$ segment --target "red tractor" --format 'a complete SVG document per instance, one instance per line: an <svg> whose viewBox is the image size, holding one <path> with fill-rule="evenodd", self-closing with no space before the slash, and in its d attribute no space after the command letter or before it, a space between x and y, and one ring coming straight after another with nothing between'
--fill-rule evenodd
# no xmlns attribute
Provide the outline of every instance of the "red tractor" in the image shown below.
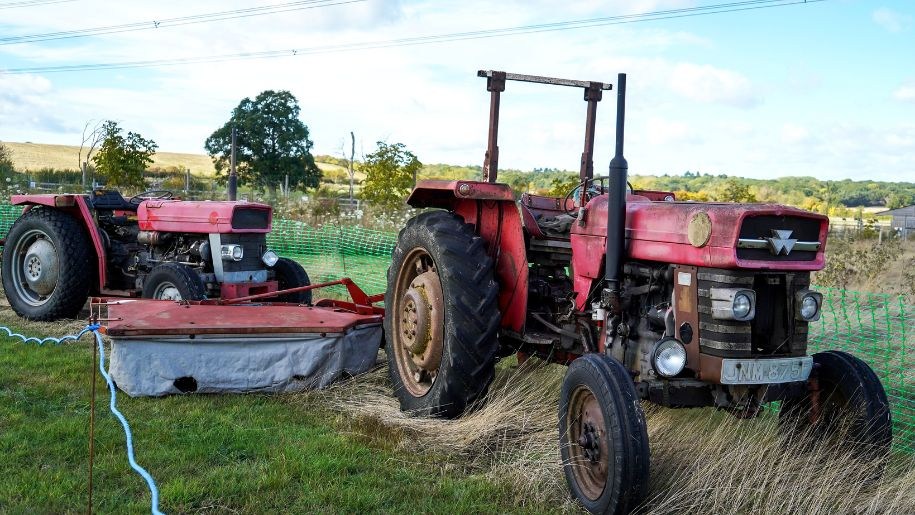
<svg viewBox="0 0 915 515"><path fill-rule="evenodd" d="M780 401L780 425L788 433L835 436L842 427L846 444L883 460L892 442L888 400L879 379L865 362L840 350L807 355L808 327L820 317L823 297L810 288L810 272L823 268L828 218L782 205L678 202L670 192L640 191L627 187L627 163L623 155L625 74L618 76L616 151L607 177L594 177L592 161L596 107L609 84L483 71L491 97L489 136L482 181L422 181L406 201L416 208L438 208L416 216L401 230L388 274L385 332L390 375L403 411L454 418L486 393L498 359L516 354L520 362L530 356L569 365L560 396L559 423L561 457L571 493L592 513L625 513L637 507L647 492L650 452L641 400L669 407L718 407L741 417L756 417L765 403ZM517 203L509 185L496 183L498 166L497 138L500 94L510 80L584 88L587 118L579 185L562 198L524 194Z"/></svg>
<svg viewBox="0 0 915 515"><path fill-rule="evenodd" d="M12 204L25 206L24 213L12 226L4 241L2 268L3 288L10 305L19 316L35 320L53 320L77 316L89 296L113 296L179 300L201 300L205 298L234 298L308 285L309 278L302 266L289 258L281 258L267 248L266 235L271 230L272 208L264 204L242 202L173 200L170 191L151 191L126 199L117 191L97 191L88 195L69 194L13 195ZM311 303L311 291L286 294L276 300L286 302Z"/></svg>

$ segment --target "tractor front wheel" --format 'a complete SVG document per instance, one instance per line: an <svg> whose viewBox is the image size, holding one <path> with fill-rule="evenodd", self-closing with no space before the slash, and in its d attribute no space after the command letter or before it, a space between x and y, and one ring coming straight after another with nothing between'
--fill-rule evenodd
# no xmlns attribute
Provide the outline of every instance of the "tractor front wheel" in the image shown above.
<svg viewBox="0 0 915 515"><path fill-rule="evenodd" d="M613 514L629 513L639 506L646 494L649 476L649 448L646 421L630 375L620 362L601 354L587 354L572 362L562 383L559 413L560 452L565 476L572 495L591 513Z"/></svg>
<svg viewBox="0 0 915 515"><path fill-rule="evenodd" d="M888 456L892 441L892 424L888 398L879 379L867 363L848 353L834 350L813 354L814 369L808 382L809 395L803 397L786 399L780 404L779 425L782 432L790 436L816 441L837 436L850 448L867 456L880 459Z"/></svg>
<svg viewBox="0 0 915 515"><path fill-rule="evenodd" d="M153 268L144 282L143 289L143 297L151 299L180 301L185 300L203 300L206 296L206 288L201 278L194 270L187 266L179 263L163 263Z"/></svg>
<svg viewBox="0 0 915 515"><path fill-rule="evenodd" d="M460 415L468 405L485 394L494 376L500 315L497 303L498 287L494 279L492 260L487 256L484 240L474 234L473 228L455 214L437 211L422 214L410 220L399 234L389 270L386 298L389 303L384 320L386 347L390 376L402 410L418 415L440 416L450 418Z"/></svg>
<svg viewBox="0 0 915 515"><path fill-rule="evenodd" d="M29 210L16 221L8 232L3 252L2 265L2 281L4 290L11 307L18 315L28 319L46 321L75 317L86 302L90 291L91 281L98 275L92 270L94 257L87 234L74 217L65 212L45 207L37 207Z"/></svg>
<svg viewBox="0 0 915 515"><path fill-rule="evenodd" d="M275 275L275 279L278 283L278 289L282 290L311 285L309 277L302 265L292 259L286 258L280 258L277 262L271 269ZM278 302L287 302L301 304L312 304L312 290L307 290L278 296L275 300Z"/></svg>

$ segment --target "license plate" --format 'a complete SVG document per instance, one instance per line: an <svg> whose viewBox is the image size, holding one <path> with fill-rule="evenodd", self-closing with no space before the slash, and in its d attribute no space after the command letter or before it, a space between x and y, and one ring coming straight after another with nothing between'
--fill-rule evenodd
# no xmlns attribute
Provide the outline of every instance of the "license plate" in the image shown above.
<svg viewBox="0 0 915 515"><path fill-rule="evenodd" d="M758 359L723 359L721 374L721 384L770 384L803 381L807 380L812 369L812 357Z"/></svg>

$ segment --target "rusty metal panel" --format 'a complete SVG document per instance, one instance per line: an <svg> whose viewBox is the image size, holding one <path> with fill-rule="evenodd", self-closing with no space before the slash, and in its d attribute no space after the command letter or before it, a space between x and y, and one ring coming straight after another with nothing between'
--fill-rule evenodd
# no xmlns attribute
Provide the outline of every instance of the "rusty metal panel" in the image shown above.
<svg viewBox="0 0 915 515"><path fill-rule="evenodd" d="M93 302L93 311L107 328L107 333L112 336L130 336L228 334L239 335L256 334L335 333L341 333L357 325L382 322L382 314L357 314L337 308L302 306L283 304L253 304L223 305L151 300L152 299Z"/></svg>
<svg viewBox="0 0 915 515"><path fill-rule="evenodd" d="M687 363L686 368L700 373L699 338L700 340L698 301L698 287L697 268L692 266L674 266L674 308L676 331L675 337L683 343L687 353Z"/></svg>

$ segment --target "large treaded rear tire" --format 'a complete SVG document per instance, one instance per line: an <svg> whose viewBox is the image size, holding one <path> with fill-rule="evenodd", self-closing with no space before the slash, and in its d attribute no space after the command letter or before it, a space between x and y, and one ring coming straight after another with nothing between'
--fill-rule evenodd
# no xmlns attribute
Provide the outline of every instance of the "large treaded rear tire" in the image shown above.
<svg viewBox="0 0 915 515"><path fill-rule="evenodd" d="M646 420L631 377L621 363L605 355L593 353L574 359L567 372L561 390L559 413L560 450L564 473L571 493L589 512L605 514L626 514L637 508L646 496L649 482L650 453Z"/></svg>
<svg viewBox="0 0 915 515"><path fill-rule="evenodd" d="M410 220L400 232L389 270L384 324L390 377L402 410L416 415L452 418L458 416L472 403L484 395L493 379L498 344L497 333L501 316L497 302L499 289L494 279L493 263L486 253L485 241L474 234L473 227L451 212L436 211L421 214ZM404 341L393 329L401 322L393 320L399 299L403 297L405 276L409 284L412 263L404 263L418 253L429 266L428 274L437 275L441 303L435 305L444 313L440 336L441 361L434 372L434 378L427 383L410 383L413 372L404 365Z"/></svg>
<svg viewBox="0 0 915 515"><path fill-rule="evenodd" d="M889 455L892 441L892 427L891 412L887 396L881 382L867 363L846 352L831 350L812 355L815 365L813 374L819 384L820 412L818 416L812 412L812 401L810 396L787 399L782 402L779 417L779 425L782 432L791 436L811 437L816 440L840 434L846 444L857 452L872 458L882 459Z"/></svg>
<svg viewBox="0 0 915 515"><path fill-rule="evenodd" d="M93 269L95 256L91 249L91 243L84 229L74 217L65 212L46 207L34 207L20 217L8 231L3 251L2 282L6 296L13 310L20 316L31 320L50 321L66 318L74 318L84 306L90 292L91 282L98 275ZM53 290L42 299L27 286L17 287L15 283L18 270L14 271L14 267L22 268L26 249L17 244L22 237L48 240L53 245L57 269L57 277Z"/></svg>

